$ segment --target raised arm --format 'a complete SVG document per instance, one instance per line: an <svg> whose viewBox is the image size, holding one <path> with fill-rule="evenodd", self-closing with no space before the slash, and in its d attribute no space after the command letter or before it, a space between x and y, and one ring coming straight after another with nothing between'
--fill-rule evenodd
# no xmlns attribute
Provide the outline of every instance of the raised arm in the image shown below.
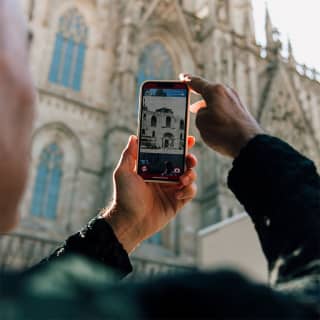
<svg viewBox="0 0 320 320"><path fill-rule="evenodd" d="M268 260L272 283L280 283L304 276L319 272L320 250L320 179L313 163L284 142L276 138L264 135L259 135L253 139L244 147L235 161L228 180L229 186L250 215L257 231L265 254Z"/></svg>
<svg viewBox="0 0 320 320"><path fill-rule="evenodd" d="M215 85L203 79L197 77L185 76L185 80L190 84L191 88L201 94L205 100L197 103L192 107L197 114L196 123L203 139L213 150L235 159L233 168L229 176L229 186L251 217L260 238L262 247L268 261L273 283L280 283L285 282L304 275L319 272L320 246L320 181L314 164L283 141L263 134L262 130L243 104L235 91L223 85Z"/></svg>

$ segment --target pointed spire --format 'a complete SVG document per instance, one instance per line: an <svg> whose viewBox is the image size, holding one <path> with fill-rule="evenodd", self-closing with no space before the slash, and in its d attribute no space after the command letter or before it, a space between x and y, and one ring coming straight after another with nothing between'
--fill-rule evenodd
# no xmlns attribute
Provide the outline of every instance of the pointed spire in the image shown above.
<svg viewBox="0 0 320 320"><path fill-rule="evenodd" d="M288 38L288 60L289 64L294 65L295 65L295 59L293 53L293 49L291 41L289 37Z"/></svg>
<svg viewBox="0 0 320 320"><path fill-rule="evenodd" d="M267 3L265 4L266 8L266 12L265 17L266 15L265 22L265 29L266 37L267 47L272 47L273 41L274 43L273 34L274 29L273 27Z"/></svg>
<svg viewBox="0 0 320 320"><path fill-rule="evenodd" d="M267 4L266 5L266 14L265 29L266 37L267 55L270 57L275 58L279 58L281 54L282 44L282 43L280 39L280 32L273 26L269 12Z"/></svg>
<svg viewBox="0 0 320 320"><path fill-rule="evenodd" d="M293 57L293 50L291 40L288 36L288 55L289 57Z"/></svg>

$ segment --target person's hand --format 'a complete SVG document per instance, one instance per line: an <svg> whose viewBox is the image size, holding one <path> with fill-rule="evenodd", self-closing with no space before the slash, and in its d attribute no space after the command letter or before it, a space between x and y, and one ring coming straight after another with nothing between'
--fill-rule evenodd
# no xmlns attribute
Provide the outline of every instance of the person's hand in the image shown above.
<svg viewBox="0 0 320 320"><path fill-rule="evenodd" d="M230 88L220 84L213 84L202 78L184 74L182 78L189 86L193 91L201 95L204 99L196 103L191 106L191 111L197 114L196 119L196 124L205 143L211 148L223 155L235 158L239 153L242 147L246 145L248 141L258 134L263 132L256 121L241 101L236 91Z"/></svg>
<svg viewBox="0 0 320 320"><path fill-rule="evenodd" d="M114 173L114 199L110 209L106 210L102 215L113 229L119 241L129 254L139 243L148 238L165 227L175 216L180 209L196 195L196 186L194 182L196 178L196 174L192 168L196 166L197 160L193 155L188 154L186 158L187 171L181 176L179 184L148 183L143 180L143 178L136 173L136 168L138 145L138 141L136 136L131 136L127 146L123 152L118 165ZM195 143L194 137L188 137L188 144L190 149Z"/></svg>

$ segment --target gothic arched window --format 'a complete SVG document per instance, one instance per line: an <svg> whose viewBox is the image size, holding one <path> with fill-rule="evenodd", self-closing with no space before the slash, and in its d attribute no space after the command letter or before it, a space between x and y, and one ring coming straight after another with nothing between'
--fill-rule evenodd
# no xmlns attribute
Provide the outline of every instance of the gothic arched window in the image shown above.
<svg viewBox="0 0 320 320"><path fill-rule="evenodd" d="M154 41L145 47L140 55L139 60L139 66L137 76L137 90L142 82L146 80L162 80L173 79L175 76L172 59L170 55L167 50L162 43L158 41Z"/></svg>
<svg viewBox="0 0 320 320"><path fill-rule="evenodd" d="M86 46L88 34L88 30L83 17L75 7L67 11L64 15L60 17L58 31L56 35L55 45L51 65L49 76L49 81L80 92L86 52Z"/></svg>
<svg viewBox="0 0 320 320"><path fill-rule="evenodd" d="M59 147L54 143L52 143L43 150L40 156L40 160L37 169L36 179L35 181L31 206L31 215L39 217L44 217L50 219L55 219L57 215L57 208L61 183L63 154Z"/></svg>
<svg viewBox="0 0 320 320"><path fill-rule="evenodd" d="M151 127L156 127L157 125L157 118L154 116L152 116L151 121Z"/></svg>
<svg viewBox="0 0 320 320"><path fill-rule="evenodd" d="M171 117L166 117L166 128L170 128L171 126Z"/></svg>

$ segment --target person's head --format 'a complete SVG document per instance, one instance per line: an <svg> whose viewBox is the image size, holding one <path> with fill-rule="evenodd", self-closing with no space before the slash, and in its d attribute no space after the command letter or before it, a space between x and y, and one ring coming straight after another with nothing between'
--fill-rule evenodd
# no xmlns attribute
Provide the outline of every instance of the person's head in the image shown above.
<svg viewBox="0 0 320 320"><path fill-rule="evenodd" d="M0 233L5 233L11 230L17 224L19 215L18 212L19 203L22 197L27 178L29 164L31 140L32 126L34 114L34 90L31 82L18 80L14 75L14 71L9 68L0 64Z"/></svg>

